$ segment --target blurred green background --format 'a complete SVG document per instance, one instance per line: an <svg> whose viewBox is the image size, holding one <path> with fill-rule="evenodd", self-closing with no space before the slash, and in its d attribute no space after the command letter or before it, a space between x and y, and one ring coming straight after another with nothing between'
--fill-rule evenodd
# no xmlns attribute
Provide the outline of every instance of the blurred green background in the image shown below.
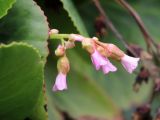
<svg viewBox="0 0 160 120"><path fill-rule="evenodd" d="M91 62L90 57L81 47L81 44L76 44L76 48L66 51L71 64L71 69L67 77L68 89L67 91L59 92L53 92L52 87L57 74L57 70L56 66L57 58L54 54L54 50L60 41L48 40L48 34L49 28L53 28L57 29L62 33L78 33L87 37L91 37L96 36L95 21L99 14L95 6L91 0L36 0L36 4L33 0L5 0L7 1L0 0L0 7L6 12L0 13L0 26L0 82L2 87L0 89L0 95L2 95L2 99L0 99L0 118L2 115L2 120L30 120L79 120L130 120L134 109L138 106L144 104L150 96L152 85L151 81L147 84L142 84L140 89L137 93L133 91L133 84L135 81L136 75L127 73L118 62L112 61L117 66L118 70L117 72L104 75L100 72L95 70ZM113 0L100 0L103 8L116 27L124 37L128 43L138 44L145 49L145 43L141 33L135 22L128 12ZM135 8L142 18L151 35L158 41L160 37L159 31L160 25L160 0L128 0L129 3ZM113 43L125 51L127 50L119 40L117 40L107 27L106 30L106 34L99 39L108 43ZM47 107L47 110L43 109ZM137 70L139 71L140 66Z"/></svg>

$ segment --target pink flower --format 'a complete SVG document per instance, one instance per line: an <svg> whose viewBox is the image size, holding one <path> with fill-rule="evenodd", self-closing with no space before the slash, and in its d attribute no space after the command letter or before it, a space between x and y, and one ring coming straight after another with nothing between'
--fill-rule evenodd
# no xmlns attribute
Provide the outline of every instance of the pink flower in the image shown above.
<svg viewBox="0 0 160 120"><path fill-rule="evenodd" d="M61 90L59 91L63 90L66 90L67 88L66 78L66 74L64 74L61 72L57 75L55 83L52 90L55 91Z"/></svg>
<svg viewBox="0 0 160 120"><path fill-rule="evenodd" d="M117 71L117 68L106 58L108 63L107 64L102 66L102 69L104 74L108 74L110 71L113 72Z"/></svg>
<svg viewBox="0 0 160 120"><path fill-rule="evenodd" d="M126 70L130 73L132 73L136 68L138 65L138 61L141 59L137 58L131 57L125 54L121 59L121 63Z"/></svg>
<svg viewBox="0 0 160 120"><path fill-rule="evenodd" d="M95 49L94 53L91 54L91 58L92 62L96 69L97 70L99 70L101 67L104 73L105 74L109 73L111 70L111 72L115 72L117 69L114 65L113 66L111 62L110 64L110 61L106 58L99 54L100 53L96 50Z"/></svg>
<svg viewBox="0 0 160 120"><path fill-rule="evenodd" d="M92 62L96 69L97 70L99 70L101 66L108 64L107 63L106 59L102 56L99 54L97 50L95 50L94 53L91 54L91 58Z"/></svg>

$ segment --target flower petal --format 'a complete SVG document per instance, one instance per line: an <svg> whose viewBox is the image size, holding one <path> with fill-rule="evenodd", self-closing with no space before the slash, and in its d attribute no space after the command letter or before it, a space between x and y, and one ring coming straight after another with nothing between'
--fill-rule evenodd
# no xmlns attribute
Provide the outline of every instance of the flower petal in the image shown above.
<svg viewBox="0 0 160 120"><path fill-rule="evenodd" d="M108 62L107 64L102 66L102 69L104 74L108 74L109 72L113 72L117 71L117 68L106 58Z"/></svg>
<svg viewBox="0 0 160 120"><path fill-rule="evenodd" d="M55 91L62 90L66 90L67 89L66 76L66 75L60 72L57 76L56 79L55 83L52 90Z"/></svg>
<svg viewBox="0 0 160 120"><path fill-rule="evenodd" d="M126 70L130 73L131 73L135 70L138 65L138 60L139 62L140 58L136 58L128 56L129 55L124 55L121 59L121 63Z"/></svg>
<svg viewBox="0 0 160 120"><path fill-rule="evenodd" d="M99 70L101 66L107 64L107 62L105 58L98 53L99 52L95 50L93 54L91 55L91 59L94 66L95 66L96 70Z"/></svg>

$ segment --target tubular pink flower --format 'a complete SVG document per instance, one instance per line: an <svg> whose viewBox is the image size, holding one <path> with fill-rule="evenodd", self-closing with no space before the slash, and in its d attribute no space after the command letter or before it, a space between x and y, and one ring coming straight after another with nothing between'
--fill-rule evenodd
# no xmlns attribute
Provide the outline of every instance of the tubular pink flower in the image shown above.
<svg viewBox="0 0 160 120"><path fill-rule="evenodd" d="M67 88L66 78L66 74L64 74L60 72L57 76L56 79L55 83L52 90L55 91L60 91L58 90L62 91L60 90L66 90Z"/></svg>
<svg viewBox="0 0 160 120"><path fill-rule="evenodd" d="M106 59L108 63L107 64L102 66L102 69L104 74L108 74L109 72L113 72L117 71L117 69L106 57Z"/></svg>
<svg viewBox="0 0 160 120"><path fill-rule="evenodd" d="M121 59L121 63L126 70L130 73L131 73L135 70L138 65L138 60L139 62L140 58L137 58L131 57L125 54Z"/></svg>
<svg viewBox="0 0 160 120"><path fill-rule="evenodd" d="M108 64L107 63L106 59L102 56L99 54L97 50L95 50L94 53L91 54L91 58L92 62L96 69L97 70L99 70L101 66Z"/></svg>
<svg viewBox="0 0 160 120"><path fill-rule="evenodd" d="M71 34L70 37L70 39L74 39L72 40L77 41L81 42L84 38L83 36L76 34Z"/></svg>
<svg viewBox="0 0 160 120"><path fill-rule="evenodd" d="M104 57L100 54L99 53L96 49L92 55L91 54L91 59L94 66L95 66L96 70L100 70L98 69L102 68L104 74L106 74L110 72L114 72L118 69L113 65L112 64L108 59Z"/></svg>

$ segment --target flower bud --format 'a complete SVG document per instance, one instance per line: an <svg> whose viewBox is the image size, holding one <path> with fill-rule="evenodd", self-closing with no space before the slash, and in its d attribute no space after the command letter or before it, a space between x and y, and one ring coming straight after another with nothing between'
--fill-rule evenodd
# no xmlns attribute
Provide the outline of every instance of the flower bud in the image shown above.
<svg viewBox="0 0 160 120"><path fill-rule="evenodd" d="M88 38L84 38L86 39L83 39L82 43L82 47L85 49L91 54L94 52L94 45L93 47L94 44L92 40L93 39Z"/></svg>
<svg viewBox="0 0 160 120"><path fill-rule="evenodd" d="M58 72L60 73L60 72L64 74L67 74L69 72L70 68L69 61L67 57L66 56L62 56L64 57L59 58L57 65Z"/></svg>
<svg viewBox="0 0 160 120"><path fill-rule="evenodd" d="M110 57L116 60L120 60L124 55L124 52L119 49L116 45L112 44L106 44L107 46L106 45L106 50L108 50L108 53L111 53Z"/></svg>
<svg viewBox="0 0 160 120"><path fill-rule="evenodd" d="M75 43L71 41L66 41L65 44L66 49L69 49L75 47Z"/></svg>
<svg viewBox="0 0 160 120"><path fill-rule="evenodd" d="M124 52L120 50L117 46L113 44L109 44L94 40L95 43L100 46L104 48L106 53L106 57L111 57L111 58L119 61L122 59L120 58L124 56Z"/></svg>
<svg viewBox="0 0 160 120"><path fill-rule="evenodd" d="M105 57L109 57L109 53L108 55L106 51L102 46L97 46L96 48L99 53L103 56Z"/></svg>
<svg viewBox="0 0 160 120"><path fill-rule="evenodd" d="M60 45L58 45L57 49L55 51L55 55L58 56L63 56L65 54L65 50L64 46Z"/></svg>
<svg viewBox="0 0 160 120"><path fill-rule="evenodd" d="M60 32L56 29L52 29L49 31L49 35L52 34L58 34Z"/></svg>
<svg viewBox="0 0 160 120"><path fill-rule="evenodd" d="M100 40L96 37L92 37L93 40L97 41Z"/></svg>

